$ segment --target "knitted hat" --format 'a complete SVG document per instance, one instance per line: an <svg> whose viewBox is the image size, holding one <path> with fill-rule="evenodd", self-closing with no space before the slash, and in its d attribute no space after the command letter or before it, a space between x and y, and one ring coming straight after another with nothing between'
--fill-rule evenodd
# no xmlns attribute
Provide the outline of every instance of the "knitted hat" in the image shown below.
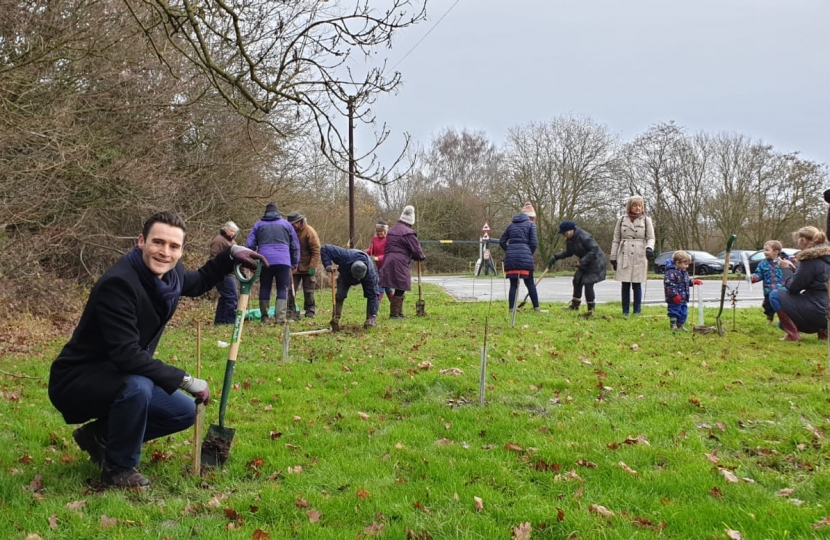
<svg viewBox="0 0 830 540"><path fill-rule="evenodd" d="M305 217L301 212L297 211L289 213L286 217L287 221L292 224L301 220L305 219Z"/></svg>
<svg viewBox="0 0 830 540"><path fill-rule="evenodd" d="M524 204L524 205L521 210L521 212L529 217L536 217L536 214L533 206L530 201L529 201Z"/></svg>
<svg viewBox="0 0 830 540"><path fill-rule="evenodd" d="M266 214L271 212L278 213L278 208L276 204L272 202L270 202L266 205L265 212Z"/></svg>
<svg viewBox="0 0 830 540"><path fill-rule="evenodd" d="M559 228L559 234L563 234L569 231L574 230L575 230L576 226L575 222L568 220L567 220L560 223Z"/></svg>
<svg viewBox="0 0 830 540"><path fill-rule="evenodd" d="M828 203L830 203L830 189L826 190L825 190L823 194L824 200Z"/></svg>
<svg viewBox="0 0 830 540"><path fill-rule="evenodd" d="M382 219L380 219L376 224L376 230L388 230L388 225L386 221Z"/></svg>
<svg viewBox="0 0 830 540"><path fill-rule="evenodd" d="M404 208L404 209L400 217L400 221L410 225L414 225L415 221L415 210L413 206L409 205Z"/></svg>
<svg viewBox="0 0 830 540"><path fill-rule="evenodd" d="M351 274L354 279L361 280L363 279L367 272L367 266L364 262L360 261L355 261L351 266Z"/></svg>

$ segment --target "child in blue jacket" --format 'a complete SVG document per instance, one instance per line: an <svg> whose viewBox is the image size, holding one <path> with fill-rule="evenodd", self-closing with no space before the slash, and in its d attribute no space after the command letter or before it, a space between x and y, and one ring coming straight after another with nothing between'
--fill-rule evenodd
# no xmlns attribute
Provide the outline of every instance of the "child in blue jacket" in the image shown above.
<svg viewBox="0 0 830 540"><path fill-rule="evenodd" d="M752 283L763 282L763 294L764 298L762 306L768 322L772 323L775 313L775 311L770 303L769 296L772 291L778 289L785 289L783 271L778 263L780 258L787 259L786 255L782 253L783 246L779 241L771 240L764 243L764 250L765 260L758 264L752 276Z"/></svg>
<svg viewBox="0 0 830 540"><path fill-rule="evenodd" d="M685 324L688 313L689 289L690 285L701 285L702 281L697 279L692 282L687 270L691 261L691 257L686 251L674 251L671 261L667 261L664 279L665 296L668 307L668 315L670 319L670 327L672 331L686 331Z"/></svg>

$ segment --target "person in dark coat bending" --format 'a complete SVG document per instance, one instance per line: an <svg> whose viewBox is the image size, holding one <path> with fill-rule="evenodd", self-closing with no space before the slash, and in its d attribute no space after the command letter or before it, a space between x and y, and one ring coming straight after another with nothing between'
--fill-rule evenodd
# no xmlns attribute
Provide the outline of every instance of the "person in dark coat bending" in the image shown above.
<svg viewBox="0 0 830 540"><path fill-rule="evenodd" d="M342 315L343 305L350 287L357 284L362 285L364 296L367 300L366 319L364 323L364 328L376 327L376 318L379 304L377 292L378 282L378 275L370 256L363 251L354 249L344 249L333 245L327 244L322 246L321 253L322 263L326 271L332 275L339 270L336 285L335 311L333 315L333 321L338 324Z"/></svg>
<svg viewBox="0 0 830 540"><path fill-rule="evenodd" d="M510 279L509 300L509 309L512 311L515 304L518 287L518 280L522 278L526 286L535 311L540 312L538 297L533 277L535 264L533 255L538 245L536 225L531 221L531 217L535 218L535 211L529 201L522 209L522 212L514 216L511 223L503 233L499 241L500 247L505 251L504 268L506 277Z"/></svg>
<svg viewBox="0 0 830 540"><path fill-rule="evenodd" d="M228 274L216 286L219 296L215 312L214 325L230 324L234 324L238 301L237 280L233 274ZM217 235L212 240L209 247L209 258L213 258L236 243L234 239L239 231L239 227L233 221L228 221L222 227Z"/></svg>
<svg viewBox="0 0 830 540"><path fill-rule="evenodd" d="M391 288L395 290L390 302L390 318L404 318L403 307L405 292L411 290L411 279L410 264L412 260L423 261L425 257L413 227L415 222L415 207L407 205L404 209L397 223L388 231L384 262L380 272L380 286L384 288Z"/></svg>
<svg viewBox="0 0 830 540"><path fill-rule="evenodd" d="M827 280L830 275L830 248L825 233L815 227L807 226L796 231L793 236L800 250L794 257L798 264L797 268L792 260L779 259L779 267L783 270L785 289L779 288L770 292L769 301L779 318L780 326L787 334L780 339L787 341L800 341L800 333L818 333L818 339L828 340L826 312L828 305Z"/></svg>
<svg viewBox="0 0 830 540"><path fill-rule="evenodd" d="M553 267L557 260L573 256L579 257L573 280L573 296L568 309L578 311L581 301L583 286L588 310L583 316L592 316L595 308L595 299L594 284L606 280L606 258L597 243L589 233L581 229L572 221L563 221L559 227L559 233L566 238L566 249L554 255L549 262L549 268Z"/></svg>
<svg viewBox="0 0 830 540"><path fill-rule="evenodd" d="M152 358L166 325L175 312L180 296L197 297L211 289L232 271L234 261L255 269L257 258L267 265L264 257L241 246L230 246L195 272L186 270L180 262L185 238L185 224L178 215L161 211L146 221L135 248L120 258L95 284L73 335L51 366L48 388L49 398L70 425L94 420L73 431L73 437L81 449L87 452L93 462L103 467L101 479L104 484L122 487L146 488L150 481L137 471L143 442L184 430L193 425L195 414L194 401L178 390L182 389L207 405L211 396L207 382L193 377L183 370Z"/></svg>

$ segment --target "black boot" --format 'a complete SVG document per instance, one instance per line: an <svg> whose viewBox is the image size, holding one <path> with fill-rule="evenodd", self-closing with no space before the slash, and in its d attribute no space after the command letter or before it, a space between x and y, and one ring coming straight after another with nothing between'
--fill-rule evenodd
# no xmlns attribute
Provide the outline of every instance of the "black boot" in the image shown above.
<svg viewBox="0 0 830 540"><path fill-rule="evenodd" d="M577 299L576 298L572 299L569 305L568 305L563 309L569 310L578 311L581 303L581 299Z"/></svg>
<svg viewBox="0 0 830 540"><path fill-rule="evenodd" d="M134 467L126 468L111 464L105 463L102 471L101 478L102 483L107 485L116 487L144 489L150 487L150 481L145 477Z"/></svg>
<svg viewBox="0 0 830 540"><path fill-rule="evenodd" d="M305 318L314 318L316 310L315 296L314 292L304 292L304 298Z"/></svg>
<svg viewBox="0 0 830 540"><path fill-rule="evenodd" d="M581 314L581 317L585 318L589 318L593 316L594 314L595 307L595 303L590 302L586 304L588 309L585 313Z"/></svg>

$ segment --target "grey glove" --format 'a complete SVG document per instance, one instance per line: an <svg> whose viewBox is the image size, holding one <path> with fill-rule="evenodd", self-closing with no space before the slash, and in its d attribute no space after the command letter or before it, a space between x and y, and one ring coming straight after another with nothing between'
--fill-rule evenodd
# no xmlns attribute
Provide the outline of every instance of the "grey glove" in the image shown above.
<svg viewBox="0 0 830 540"><path fill-rule="evenodd" d="M268 267L269 263L265 257L259 253L242 246L236 245L230 247L232 259L243 266L252 270L256 270L257 266L257 261L260 261L264 267Z"/></svg>
<svg viewBox="0 0 830 540"><path fill-rule="evenodd" d="M645 251L646 251L646 255L647 259L651 261L652 260L654 259L654 252L652 248L648 247L647 247Z"/></svg>
<svg viewBox="0 0 830 540"><path fill-rule="evenodd" d="M205 380L192 377L191 375L186 373L180 385L181 389L189 393L196 398L196 403L204 403L205 405L209 404L210 398L210 392L208 383Z"/></svg>

